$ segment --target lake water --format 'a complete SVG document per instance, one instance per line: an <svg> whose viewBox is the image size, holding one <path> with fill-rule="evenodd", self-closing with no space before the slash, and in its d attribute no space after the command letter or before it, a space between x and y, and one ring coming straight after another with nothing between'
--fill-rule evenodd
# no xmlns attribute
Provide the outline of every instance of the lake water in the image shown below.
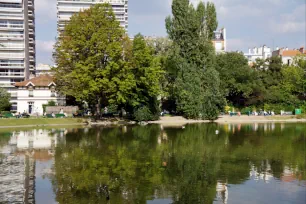
<svg viewBox="0 0 306 204"><path fill-rule="evenodd" d="M27 203L50 204L56 203L65 204L95 204L99 203L124 204L168 204L172 203L179 204L213 203L218 204L226 203L231 204L275 204L306 204L306 124L270 124L227 124L223 125L211 124L196 124L183 127L164 127L159 125L139 126L76 128L9 130L0 129L0 203L23 203L23 198Z"/></svg>

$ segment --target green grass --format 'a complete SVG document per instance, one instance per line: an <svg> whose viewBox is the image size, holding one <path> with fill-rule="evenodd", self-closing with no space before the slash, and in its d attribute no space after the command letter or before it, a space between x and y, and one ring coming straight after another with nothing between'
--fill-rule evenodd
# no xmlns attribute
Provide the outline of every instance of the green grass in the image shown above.
<svg viewBox="0 0 306 204"><path fill-rule="evenodd" d="M30 126L45 125L55 125L57 124L62 125L81 124L85 121L84 120L75 118L62 118L64 119L58 118L31 118L27 119L0 119L0 127L19 126L27 126L32 125Z"/></svg>

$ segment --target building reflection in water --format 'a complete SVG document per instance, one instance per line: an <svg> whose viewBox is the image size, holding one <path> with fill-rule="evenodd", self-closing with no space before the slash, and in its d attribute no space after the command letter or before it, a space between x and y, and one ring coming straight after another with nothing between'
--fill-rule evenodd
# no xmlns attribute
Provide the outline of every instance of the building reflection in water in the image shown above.
<svg viewBox="0 0 306 204"><path fill-rule="evenodd" d="M216 196L216 200L219 201L224 204L227 204L228 200L228 191L227 182L217 181L216 190L217 194Z"/></svg>
<svg viewBox="0 0 306 204"><path fill-rule="evenodd" d="M36 199L35 193L36 189L35 184L37 179L44 176L44 172L50 172L53 164L53 159L55 148L59 143L65 143L65 136L68 130L64 129L57 130L35 129L28 131L14 131L7 145L0 148L0 152L5 157L4 161L0 165L2 172L1 177L7 181L11 185L6 185L6 187L1 189L6 195L2 198L0 195L0 203L4 202L5 203L9 201L14 194L23 194L22 199L26 203L38 203L41 201ZM13 168L16 169L22 169L22 175L18 181L17 179L12 170ZM23 193L11 190L11 188L22 189ZM39 166L45 163L49 164L43 169ZM11 162L16 160L23 162L14 162L14 166L12 166ZM7 165L11 170L5 171ZM4 162L8 161L9 166ZM13 202L17 201L19 200L13 200ZM48 189L52 191L52 188Z"/></svg>

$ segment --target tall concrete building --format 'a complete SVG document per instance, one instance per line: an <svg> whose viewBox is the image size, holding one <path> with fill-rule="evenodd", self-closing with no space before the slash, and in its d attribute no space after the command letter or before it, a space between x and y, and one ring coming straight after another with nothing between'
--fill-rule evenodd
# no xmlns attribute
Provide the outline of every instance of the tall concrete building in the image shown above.
<svg viewBox="0 0 306 204"><path fill-rule="evenodd" d="M35 25L34 4L34 0L0 0L0 82L1 86L8 87L16 82L23 81L29 79L31 74L35 74Z"/></svg>
<svg viewBox="0 0 306 204"><path fill-rule="evenodd" d="M90 6L100 3L107 3L111 4L117 20L119 21L121 26L127 30L128 28L128 0L57 0L57 20L58 30L59 32L63 30L65 25L70 19L70 18L73 14L86 9L90 8Z"/></svg>

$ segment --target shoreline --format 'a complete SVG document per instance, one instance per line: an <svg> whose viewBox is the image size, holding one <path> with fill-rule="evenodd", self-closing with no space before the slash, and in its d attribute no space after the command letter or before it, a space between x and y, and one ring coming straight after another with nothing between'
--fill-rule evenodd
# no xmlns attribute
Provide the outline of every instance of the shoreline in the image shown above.
<svg viewBox="0 0 306 204"><path fill-rule="evenodd" d="M241 124L262 123L306 123L306 119L298 119L291 116L229 116L221 116L213 123L222 124ZM61 126L59 127L68 126L106 126L129 125L134 125L138 123L131 121L114 121L116 122L106 121L90 122L86 121L78 122L72 120L71 123L58 123L59 121L53 124L51 123L22 124L18 125L18 124L0 126L0 129L11 128L20 128L43 127L48 127ZM165 116L160 118L160 120L156 121L150 121L143 124L157 124L167 126L183 126L187 124L211 123L211 121L205 120L192 120L186 119L180 116Z"/></svg>
<svg viewBox="0 0 306 204"><path fill-rule="evenodd" d="M239 123L243 124L258 123L306 123L306 119L301 119L293 118L290 116L229 116L225 115L227 116L221 116L213 123L224 124L228 124L232 123L234 124ZM158 121L151 121L147 123L152 124L171 125L175 125L177 126L187 124L208 123L212 122L211 121L205 120L189 120L179 116L169 117L171 116L165 116L167 117L163 117Z"/></svg>

